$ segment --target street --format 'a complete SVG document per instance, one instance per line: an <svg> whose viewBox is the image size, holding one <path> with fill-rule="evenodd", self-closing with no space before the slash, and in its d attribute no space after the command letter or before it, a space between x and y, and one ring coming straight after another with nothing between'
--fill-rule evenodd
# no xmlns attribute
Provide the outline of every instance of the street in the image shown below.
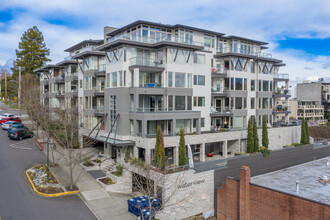
<svg viewBox="0 0 330 220"><path fill-rule="evenodd" d="M93 214L79 197L78 195L55 198L46 198L35 195L25 175L25 171L37 163L45 163L46 159L44 154L33 144L32 139L25 139L22 141L16 141L8 139L7 135L7 131L0 130L0 220L12 220L29 219L33 220L52 219L80 219L96 219ZM13 111L4 110L2 102L0 114Z"/></svg>

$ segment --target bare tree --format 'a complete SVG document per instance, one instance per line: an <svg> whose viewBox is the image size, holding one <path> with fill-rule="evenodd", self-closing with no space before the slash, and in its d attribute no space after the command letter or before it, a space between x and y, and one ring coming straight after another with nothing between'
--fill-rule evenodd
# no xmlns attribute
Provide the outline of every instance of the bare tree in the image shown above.
<svg viewBox="0 0 330 220"><path fill-rule="evenodd" d="M22 102L29 116L40 125L41 129L47 134L47 137L51 138L57 145L55 152L62 158L65 163L65 167L67 167L69 171L70 181L70 189L74 187L75 183L73 175L74 168L89 155L90 152L85 152L83 148L79 146L79 126L78 128L79 120L77 109L71 108L49 108L48 103L42 103L40 99L40 91L39 80L36 76L29 74L22 76ZM84 147L89 146L95 142L89 139L84 142ZM53 149L51 148L53 154ZM53 163L55 162L53 158ZM45 143L45 136L44 141Z"/></svg>
<svg viewBox="0 0 330 220"><path fill-rule="evenodd" d="M144 161L134 158L128 168L132 173L133 191L137 191L144 195L147 201L147 206L142 203L138 203L136 207L139 211L141 213L142 219L146 218L153 219L156 215L160 211L165 208L168 208L172 206L179 206L184 208L181 204L185 201L189 199L192 195L191 193L186 193L183 195L179 192L180 188L180 183L184 182L185 176L184 168L180 167L175 169L168 169L162 170L145 163ZM144 210L148 210L148 215L145 214ZM184 171L182 172L175 172L177 171Z"/></svg>

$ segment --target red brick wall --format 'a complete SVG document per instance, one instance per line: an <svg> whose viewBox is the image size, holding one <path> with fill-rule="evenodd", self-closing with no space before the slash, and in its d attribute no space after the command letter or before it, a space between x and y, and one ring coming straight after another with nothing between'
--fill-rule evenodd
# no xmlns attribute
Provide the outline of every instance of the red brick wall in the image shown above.
<svg viewBox="0 0 330 220"><path fill-rule="evenodd" d="M330 220L330 207L317 203L274 191L250 184L250 200L249 204L250 208L250 219L253 220L266 219L277 220L311 220L315 219L320 220ZM239 195L240 187L240 182L227 178L226 184L223 184L222 188L217 190L217 219L221 220L238 219L245 220L245 218L240 217Z"/></svg>

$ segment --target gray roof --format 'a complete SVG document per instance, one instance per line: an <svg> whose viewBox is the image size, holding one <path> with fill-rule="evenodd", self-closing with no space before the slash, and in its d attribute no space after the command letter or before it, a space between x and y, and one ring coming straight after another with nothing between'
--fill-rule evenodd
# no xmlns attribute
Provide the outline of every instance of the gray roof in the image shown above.
<svg viewBox="0 0 330 220"><path fill-rule="evenodd" d="M330 178L330 173L329 168L326 164L328 160L326 157L321 159L317 160L291 167L257 176L251 177L251 183L257 185L287 194L313 201L324 204L330 206L330 183L324 184L319 182L320 177L327 176ZM299 181L300 189L298 193L295 190L296 181Z"/></svg>
<svg viewBox="0 0 330 220"><path fill-rule="evenodd" d="M42 72L49 69L54 68L59 68L59 66L54 64L49 64L47 65L46 65L40 68L34 70L35 73Z"/></svg>
<svg viewBox="0 0 330 220"><path fill-rule="evenodd" d="M90 44L101 44L105 41L102 39L103 40L98 40L88 39L90 40L85 40L77 44L72 46L69 48L63 51L68 52L70 52L78 48L79 48L84 45L89 43Z"/></svg>
<svg viewBox="0 0 330 220"><path fill-rule="evenodd" d="M61 66L72 64L76 64L79 63L75 60L65 60L63 61L62 61L56 64L56 65Z"/></svg>
<svg viewBox="0 0 330 220"><path fill-rule="evenodd" d="M111 36L113 36L122 32L126 30L134 27L138 25L150 25L162 28L166 28L171 29L181 28L190 30L194 31L198 31L210 34L219 36L223 36L225 34L221 33L212 31L204 29L194 27L178 24L174 25L164 24L154 22L139 20L136 21L120 28L106 35Z"/></svg>
<svg viewBox="0 0 330 220"><path fill-rule="evenodd" d="M85 56L91 55L98 56L105 56L105 52L97 51L84 51L84 52L77 54L71 57L74 59L80 59L84 57Z"/></svg>

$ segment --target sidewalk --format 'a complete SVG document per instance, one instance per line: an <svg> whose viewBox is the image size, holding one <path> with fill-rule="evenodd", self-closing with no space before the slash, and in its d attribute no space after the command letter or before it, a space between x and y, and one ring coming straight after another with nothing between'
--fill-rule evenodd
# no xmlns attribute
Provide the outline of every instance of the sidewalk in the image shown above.
<svg viewBox="0 0 330 220"><path fill-rule="evenodd" d="M98 219L105 220L109 219L114 220L136 220L136 217L128 212L127 203L128 198L129 199L133 197L129 195L111 193L105 191L99 183L87 172L78 164L73 168L73 177L75 184L79 189L81 198ZM66 187L70 186L69 169L64 158L57 151L53 151L55 161L59 166L50 168L51 172L62 186ZM38 140L40 142L46 147L43 141L46 140L45 133L39 129L38 134L39 135ZM32 121L28 117L24 116L22 118L24 124L29 125L33 125ZM94 148L84 148L83 151L87 154L97 153ZM52 154L50 150L49 157L52 161ZM44 150L44 154L46 154L46 150Z"/></svg>

